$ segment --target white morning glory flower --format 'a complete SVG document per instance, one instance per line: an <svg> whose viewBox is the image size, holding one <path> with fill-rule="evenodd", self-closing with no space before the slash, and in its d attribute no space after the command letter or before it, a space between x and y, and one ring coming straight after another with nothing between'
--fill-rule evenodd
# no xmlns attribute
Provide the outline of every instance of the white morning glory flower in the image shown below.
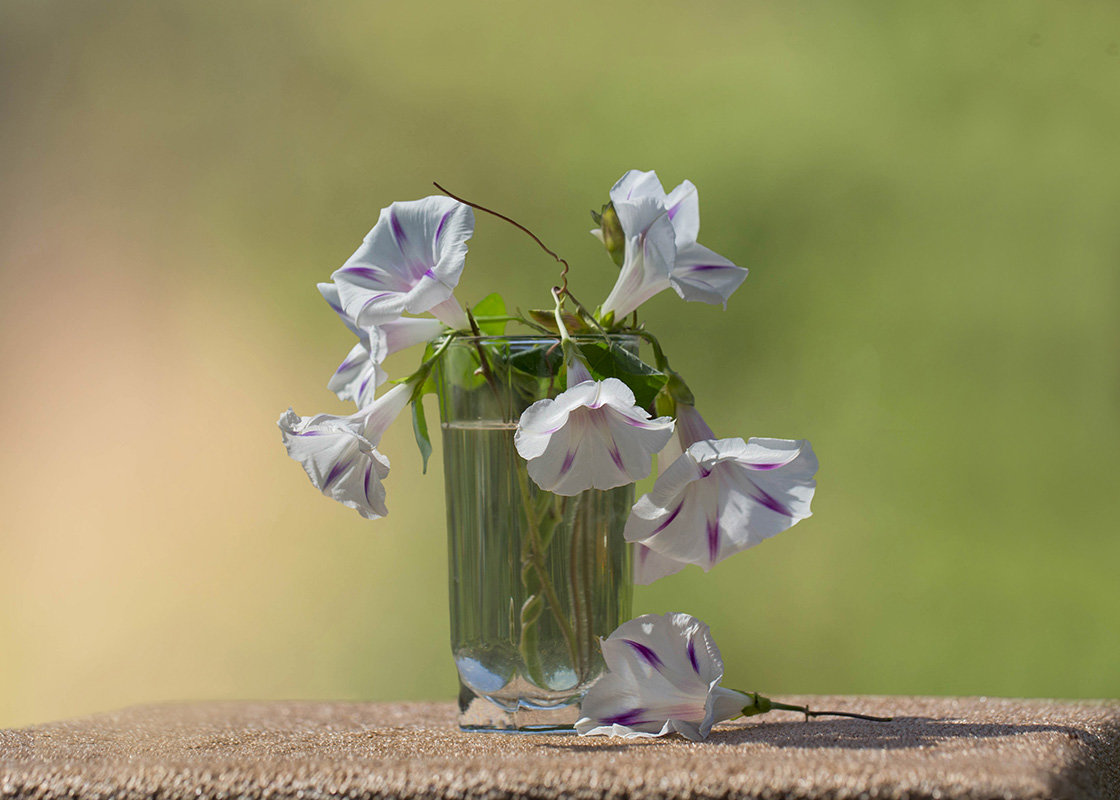
<svg viewBox="0 0 1120 800"><path fill-rule="evenodd" d="M400 384L388 391L368 408L344 417L322 414L311 417L299 417L290 408L278 421L285 447L292 458L300 462L314 486L324 494L355 510L368 520L386 516L384 480L389 472L389 459L376 449L385 430L409 402L412 392L410 384Z"/></svg>
<svg viewBox="0 0 1120 800"><path fill-rule="evenodd" d="M613 312L616 319L624 317L657 293L671 287L685 300L726 306L727 299L746 277L748 271L697 243L699 228L698 194L694 184L685 180L667 195L655 173L630 170L612 188L609 194L625 239L625 256L618 280L602 307L602 314ZM601 229L591 231L603 240Z"/></svg>
<svg viewBox="0 0 1120 800"><path fill-rule="evenodd" d="M320 283L317 287L324 298L345 324L360 340L339 366L326 386L341 399L354 401L360 409L370 403L376 389L384 383L388 376L380 366L388 355L411 346L433 340L443 329L443 324L436 319L405 317L368 329L359 328L351 317L342 309L337 286L332 283Z"/></svg>
<svg viewBox="0 0 1120 800"><path fill-rule="evenodd" d="M668 417L651 419L649 413L636 406L633 392L621 380L610 378L603 381L582 380L555 398L538 401L523 412L519 420L514 441L518 453L527 460L528 473L541 488L556 494L570 496L591 488L603 490L625 485L648 476L652 467L652 456L664 446L672 434L674 421Z"/></svg>
<svg viewBox="0 0 1120 800"><path fill-rule="evenodd" d="M344 313L353 320L358 328L377 326L396 319L406 313L416 314L430 312L454 330L470 327L465 313L453 295L465 262L467 243L474 229L473 209L449 197L431 196L418 201L396 202L382 210L378 221L358 249L331 277L338 288L339 303Z"/></svg>
<svg viewBox="0 0 1120 800"><path fill-rule="evenodd" d="M745 441L740 438L716 439L694 408L683 404L678 406L679 437L685 451L660 474L651 492L641 497L634 506L623 533L627 541L638 542L664 558L641 561L641 551L637 554L636 579L645 584L670 572L663 559L699 565L706 570L730 555L745 550L811 516L810 504L815 490L818 462L808 441L756 438Z"/></svg>
<svg viewBox="0 0 1120 800"><path fill-rule="evenodd" d="M664 615L645 615L624 623L600 644L608 670L591 688L581 703L581 717L574 726L580 735L606 735L626 737L654 737L676 732L696 742L706 738L714 724L738 715L752 701L749 695L719 686L724 670L720 653L706 624L687 614L672 613Z"/></svg>

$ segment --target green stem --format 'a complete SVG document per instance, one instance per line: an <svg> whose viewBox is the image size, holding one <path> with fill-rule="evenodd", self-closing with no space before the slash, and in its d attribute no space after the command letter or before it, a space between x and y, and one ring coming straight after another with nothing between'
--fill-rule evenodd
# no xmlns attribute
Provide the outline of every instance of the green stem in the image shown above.
<svg viewBox="0 0 1120 800"><path fill-rule="evenodd" d="M583 492L568 499L565 511L565 529L571 532L570 571L577 652L577 662L573 664L581 683L590 672L591 608L592 599L590 593L591 576L587 568L589 561L593 556L588 547L587 537L588 523L582 506ZM569 520L568 506L572 509Z"/></svg>
<svg viewBox="0 0 1120 800"><path fill-rule="evenodd" d="M526 469L515 468L518 479L531 545L530 560L539 577L542 590L559 628L566 641L573 664L575 665L578 653L572 628L564 614L549 576L544 566L542 543L534 511Z"/></svg>
<svg viewBox="0 0 1120 800"><path fill-rule="evenodd" d="M772 710L784 710L795 711L805 714L807 720L814 717L827 716L844 717L879 722L887 722L892 721L893 717L882 717L856 713L833 711L815 711L806 706L801 706L781 703L760 695L756 692L743 692L752 698L752 703L742 708L740 713L744 716L751 716L766 713Z"/></svg>

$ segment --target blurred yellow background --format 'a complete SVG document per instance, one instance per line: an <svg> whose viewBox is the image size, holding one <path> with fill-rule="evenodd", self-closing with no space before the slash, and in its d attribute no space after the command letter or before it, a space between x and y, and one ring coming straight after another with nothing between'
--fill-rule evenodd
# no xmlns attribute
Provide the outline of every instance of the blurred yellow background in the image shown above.
<svg viewBox="0 0 1120 800"><path fill-rule="evenodd" d="M587 229L611 185L627 168L656 169L668 188L688 177L700 188L703 243L752 271L726 312L663 294L642 309L720 435L809 437L822 462L812 520L707 574L692 569L636 593L635 612L688 611L710 622L727 664L727 685L771 693L937 693L1085 697L1120 695L1118 480L1120 381L1120 7L1105 3L777 3L739 2L89 3L10 0L0 5L0 411L0 728L143 702L216 698L452 699L456 688L448 644L441 454L423 478L407 419L392 428L382 448L393 460L388 519L370 523L318 494L283 450L275 420L289 404L302 414L345 409L324 384L352 341L314 289L351 253L385 204L432 194L430 180L517 217L573 263L572 288L590 305L606 297L616 270ZM458 297L468 304L499 288L512 306L545 306L556 265L513 228L480 216Z"/></svg>

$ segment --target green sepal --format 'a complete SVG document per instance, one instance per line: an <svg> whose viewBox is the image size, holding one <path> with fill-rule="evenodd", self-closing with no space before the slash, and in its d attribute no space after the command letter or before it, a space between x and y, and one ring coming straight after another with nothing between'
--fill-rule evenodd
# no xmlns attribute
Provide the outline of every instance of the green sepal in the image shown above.
<svg viewBox="0 0 1120 800"><path fill-rule="evenodd" d="M423 392L411 402L414 435L422 457L422 474L426 474L427 467L429 458L432 452L432 447L428 431L428 427L423 406Z"/></svg>
<svg viewBox="0 0 1120 800"><path fill-rule="evenodd" d="M744 716L752 716L767 713L772 710L771 700L769 698L762 696L755 692L747 695L752 698L752 703L742 708L740 713Z"/></svg>
<svg viewBox="0 0 1120 800"><path fill-rule="evenodd" d="M634 392L636 404L640 407L647 408L653 403L668 379L666 375L619 346L611 346L603 342L592 342L576 345L594 379L599 380L614 378L621 380Z"/></svg>
<svg viewBox="0 0 1120 800"><path fill-rule="evenodd" d="M667 416L675 418L677 404L672 394L668 389L668 383L658 392L654 402L655 412L657 416Z"/></svg>
<svg viewBox="0 0 1120 800"><path fill-rule="evenodd" d="M507 308L503 298L497 293L492 293L481 300L471 308L472 316L477 319L484 317L502 317L507 316ZM478 321L479 330L483 335L496 336L504 335L507 320Z"/></svg>

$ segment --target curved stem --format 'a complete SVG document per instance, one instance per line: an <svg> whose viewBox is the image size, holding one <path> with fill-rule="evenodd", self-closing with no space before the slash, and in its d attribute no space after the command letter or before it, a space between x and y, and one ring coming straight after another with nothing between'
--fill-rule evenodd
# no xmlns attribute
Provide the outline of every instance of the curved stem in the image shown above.
<svg viewBox="0 0 1120 800"><path fill-rule="evenodd" d="M493 210L459 197L447 190L438 183L433 181L434 186L446 195L466 205L497 217L511 224L528 235L547 253L564 266L561 272L561 286L563 290L567 291L567 276L570 268L566 260L562 258L548 247L529 229L507 216Z"/></svg>

